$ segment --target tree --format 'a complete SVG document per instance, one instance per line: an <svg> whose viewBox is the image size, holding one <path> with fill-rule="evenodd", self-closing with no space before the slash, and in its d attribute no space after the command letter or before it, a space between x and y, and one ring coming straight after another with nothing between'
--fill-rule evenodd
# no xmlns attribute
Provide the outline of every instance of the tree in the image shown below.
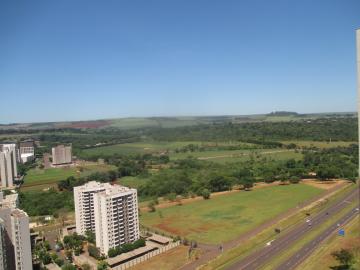
<svg viewBox="0 0 360 270"><path fill-rule="evenodd" d="M115 248L110 248L108 251L108 255L110 258L114 257L118 255L118 250Z"/></svg>
<svg viewBox="0 0 360 270"><path fill-rule="evenodd" d="M345 249L341 249L340 251L336 251L332 253L332 255L344 268L345 269L349 269L350 267L354 262L355 258L354 256L349 250Z"/></svg>
<svg viewBox="0 0 360 270"><path fill-rule="evenodd" d="M300 182L300 178L297 176L292 176L291 178L290 176L290 181L292 184L296 184Z"/></svg>
<svg viewBox="0 0 360 270"><path fill-rule="evenodd" d="M209 190L205 188L201 191L201 195L205 200L210 199L211 194Z"/></svg>
<svg viewBox="0 0 360 270"><path fill-rule="evenodd" d="M155 212L156 210L155 206L155 202L153 201L152 201L148 203L148 207L150 212Z"/></svg>
<svg viewBox="0 0 360 270"><path fill-rule="evenodd" d="M99 261L97 265L97 270L104 270L108 269L108 265L106 261Z"/></svg>
<svg viewBox="0 0 360 270"><path fill-rule="evenodd" d="M98 248L93 245L89 245L88 248L88 252L90 256L96 259L99 259L100 257L100 252Z"/></svg>
<svg viewBox="0 0 360 270"><path fill-rule="evenodd" d="M88 229L85 233L86 238L88 242L95 244L95 233L89 230Z"/></svg>
<svg viewBox="0 0 360 270"><path fill-rule="evenodd" d="M76 270L76 267L74 265L70 264L66 264L62 266L61 269L64 270Z"/></svg>

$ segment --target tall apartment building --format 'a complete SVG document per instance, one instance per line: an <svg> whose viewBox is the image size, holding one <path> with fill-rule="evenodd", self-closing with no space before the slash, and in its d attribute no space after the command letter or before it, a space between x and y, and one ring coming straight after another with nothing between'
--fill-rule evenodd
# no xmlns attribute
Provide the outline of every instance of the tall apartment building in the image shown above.
<svg viewBox="0 0 360 270"><path fill-rule="evenodd" d="M27 140L29 141L24 141L19 143L19 148L20 158L22 163L25 163L34 159L35 157L35 145L33 140Z"/></svg>
<svg viewBox="0 0 360 270"><path fill-rule="evenodd" d="M0 176L2 187L12 187L15 179L18 175L17 166L17 151L16 144L4 144L0 145Z"/></svg>
<svg viewBox="0 0 360 270"><path fill-rule="evenodd" d="M7 265L3 269L14 270L32 270L32 259L30 238L29 219L28 215L23 211L19 209L4 208L0 210L0 217L2 228L2 237L3 243L2 247L3 251L3 255L7 258L2 263Z"/></svg>
<svg viewBox="0 0 360 270"><path fill-rule="evenodd" d="M139 229L138 208L137 193L136 189L132 189L117 185L111 185L107 183L100 183L92 181L82 186L74 188L75 211L77 232L84 235L87 230L94 231L96 238L96 244L105 255L109 249L117 246L137 240L140 236Z"/></svg>
<svg viewBox="0 0 360 270"><path fill-rule="evenodd" d="M111 185L108 183L101 183L92 181L80 186L74 188L74 199L76 219L76 230L78 234L85 235L85 231L91 231L95 234L95 226L94 203L94 194L104 191L111 188Z"/></svg>
<svg viewBox="0 0 360 270"><path fill-rule="evenodd" d="M72 146L69 146L59 145L57 146L52 148L52 164L55 165L68 164L72 162Z"/></svg>
<svg viewBox="0 0 360 270"><path fill-rule="evenodd" d="M107 189L94 195L95 228L96 244L102 253L106 254L110 248L113 248L126 243L130 243L140 238L138 213L137 190L117 185L114 185L111 189Z"/></svg>

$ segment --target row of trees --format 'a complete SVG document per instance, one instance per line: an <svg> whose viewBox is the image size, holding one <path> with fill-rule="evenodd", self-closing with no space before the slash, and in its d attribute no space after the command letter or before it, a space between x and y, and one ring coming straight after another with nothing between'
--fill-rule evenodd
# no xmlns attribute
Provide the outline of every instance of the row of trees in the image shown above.
<svg viewBox="0 0 360 270"><path fill-rule="evenodd" d="M204 189L214 192L229 190L236 186L246 189L250 189L255 182L263 181L268 183L276 181L297 183L303 178L309 177L309 172L313 172L320 180L328 180L334 178L343 178L351 180L355 180L357 175L358 145L350 145L352 146L314 151L308 151L304 152L304 160L299 160L291 159L284 161L278 161L260 157L258 159L235 163L221 164L189 158L182 160L176 161L172 167L163 170L156 174L152 175L146 183L139 188L139 194L143 196L165 196L172 193L186 196L192 193L200 195Z"/></svg>
<svg viewBox="0 0 360 270"><path fill-rule="evenodd" d="M108 254L109 257L114 257L123 253L126 253L135 249L146 246L145 245L145 240L141 238L131 243L127 243L114 248L109 249Z"/></svg>

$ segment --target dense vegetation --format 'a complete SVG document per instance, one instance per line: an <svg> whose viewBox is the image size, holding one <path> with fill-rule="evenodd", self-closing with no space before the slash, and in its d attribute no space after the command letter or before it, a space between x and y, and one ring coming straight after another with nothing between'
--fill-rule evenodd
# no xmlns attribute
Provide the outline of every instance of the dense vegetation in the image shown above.
<svg viewBox="0 0 360 270"><path fill-rule="evenodd" d="M201 125L197 126L181 127L170 129L153 129L148 131L148 136L159 141L189 141L193 140L216 141L220 141L237 140L247 142L260 142L284 140L302 140L325 141L333 140L334 141L357 141L357 118L321 118L312 120L283 122L261 122L237 124L225 123L210 125Z"/></svg>
<svg viewBox="0 0 360 270"><path fill-rule="evenodd" d="M71 129L53 130L54 134L48 131L38 134L36 130L29 131L30 135L36 135L43 145L48 146L58 143L73 143L77 155L82 158L95 161L101 158L108 164L114 165L116 169L108 172L96 172L84 177L69 177L58 182L58 191L53 189L42 192L20 192L20 206L32 216L45 215L73 209L73 187L83 184L91 180L103 182L113 182L120 178L128 176L138 177L146 180L138 189L138 193L142 198L151 197L166 196L170 197L199 195L209 198L211 192L225 191L234 188L251 189L255 182L263 181L270 182L277 180L286 183L297 183L303 178L308 177L310 172L321 180L327 180L333 178L346 178L352 180L357 178L358 146L354 145L324 149L314 147L308 148L300 148L294 143L285 145L279 141L286 140L302 140L325 141L332 140L357 141L357 119L350 117L330 117L314 119L284 122L257 122L237 124L221 122L213 124L171 128L156 128L136 129L123 131L115 128L106 128L101 130ZM190 153L205 151L223 151L277 148L288 148L303 152L302 159L275 160L270 157L254 154L249 155L248 160L223 163L215 163L208 160L200 160L192 157L172 160L168 151L150 154L107 154L101 153L89 156L83 153L84 148L108 144L120 143L133 140L138 141L140 137L157 141L196 141L215 142L210 144L198 144L194 143L184 144L172 149L172 153ZM33 165L29 164L19 169L24 172ZM227 145L216 142L236 142Z"/></svg>

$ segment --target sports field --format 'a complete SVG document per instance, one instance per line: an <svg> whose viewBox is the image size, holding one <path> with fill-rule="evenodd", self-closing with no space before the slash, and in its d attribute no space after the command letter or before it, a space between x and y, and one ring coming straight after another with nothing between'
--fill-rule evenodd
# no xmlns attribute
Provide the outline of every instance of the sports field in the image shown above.
<svg viewBox="0 0 360 270"><path fill-rule="evenodd" d="M216 244L231 240L287 210L296 206L300 203L317 195L324 191L314 187L302 184L288 185L272 186L247 192L243 191L226 195L214 197L209 200L204 200L180 206L173 206L168 208L160 209L152 213L142 213L140 218L143 225L150 227L156 230L164 231L174 235L177 235L201 242L201 243Z"/></svg>
<svg viewBox="0 0 360 270"><path fill-rule="evenodd" d="M82 176L86 176L94 172L99 171L106 171L111 170L116 168L110 165L104 165L90 164L92 165L81 166L82 170L78 167L60 168L38 169L32 169L28 171L24 179L24 183L21 187L22 190L27 189L27 190L42 189L49 187L56 186L57 182L61 180L65 180L67 178L71 176L79 177Z"/></svg>

